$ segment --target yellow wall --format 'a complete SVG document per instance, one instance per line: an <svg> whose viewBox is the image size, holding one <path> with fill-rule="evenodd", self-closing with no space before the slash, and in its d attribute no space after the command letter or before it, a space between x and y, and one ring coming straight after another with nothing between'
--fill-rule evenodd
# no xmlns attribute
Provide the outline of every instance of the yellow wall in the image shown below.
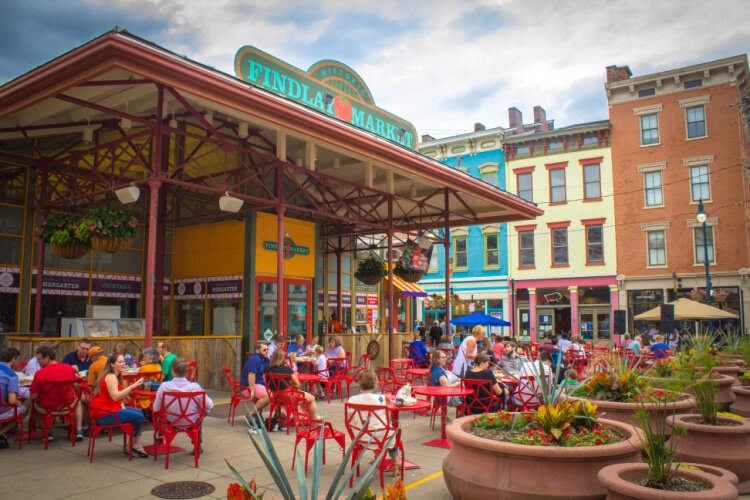
<svg viewBox="0 0 750 500"><path fill-rule="evenodd" d="M517 193L517 184L514 169L535 167L532 176L533 200L546 212L532 221L521 221L509 224L509 277L522 280L529 279L560 278L574 276L608 276L616 274L616 251L611 149L607 147L513 160L506 164L507 185L510 192ZM586 265L586 248L585 227L580 220L606 218L603 227L604 253L604 265ZM552 257L550 233L547 223L570 221L568 229L568 249L569 267L551 267ZM583 202L583 168L578 160L602 157L600 165L601 201ZM566 170L566 205L549 205L549 174L545 164L568 162ZM517 226L525 226L536 223L535 238L535 269L519 269L519 251Z"/></svg>
<svg viewBox="0 0 750 500"><path fill-rule="evenodd" d="M173 278L183 278L236 275L244 273L244 256L245 224L241 221L226 221L211 224L181 228L177 228L174 232L172 248L172 262Z"/></svg>
<svg viewBox="0 0 750 500"><path fill-rule="evenodd" d="M284 231L294 242L296 246L307 247L309 251L308 255L295 254L292 258L284 260L284 276L291 277L313 278L315 274L315 224L308 222L284 217ZM270 275L277 275L277 253L275 249L269 250L264 247L264 241L276 243L278 234L277 215L260 212L257 213L255 247L256 257L255 265L257 274Z"/></svg>

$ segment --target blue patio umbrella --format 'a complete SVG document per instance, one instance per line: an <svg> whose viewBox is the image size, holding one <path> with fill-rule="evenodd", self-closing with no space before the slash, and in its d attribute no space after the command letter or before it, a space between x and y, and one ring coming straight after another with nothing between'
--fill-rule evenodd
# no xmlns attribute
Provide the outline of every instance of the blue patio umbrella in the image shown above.
<svg viewBox="0 0 750 500"><path fill-rule="evenodd" d="M478 325L501 326L511 326L511 323L505 320L479 312L475 312L475 313L450 320L452 325L461 326L459 325L468 326Z"/></svg>

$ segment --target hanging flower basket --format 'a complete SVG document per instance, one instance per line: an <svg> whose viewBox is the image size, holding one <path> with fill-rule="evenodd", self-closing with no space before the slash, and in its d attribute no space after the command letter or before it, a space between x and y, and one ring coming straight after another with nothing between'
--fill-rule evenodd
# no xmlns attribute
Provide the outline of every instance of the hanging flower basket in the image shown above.
<svg viewBox="0 0 750 500"><path fill-rule="evenodd" d="M377 275L360 275L360 276L356 278L361 282L367 285L375 285L379 283L382 279L382 277Z"/></svg>
<svg viewBox="0 0 750 500"><path fill-rule="evenodd" d="M89 251L89 246L81 243L75 240L68 241L70 242L60 244L52 243L50 245L50 249L52 253L66 259L77 259L85 255Z"/></svg>
<svg viewBox="0 0 750 500"><path fill-rule="evenodd" d="M383 263L380 259L373 255L368 258L359 262L357 270L354 274L355 278L361 282L368 285L375 285L380 282L386 273Z"/></svg>
<svg viewBox="0 0 750 500"><path fill-rule="evenodd" d="M129 247L132 243L134 239L120 238L111 238L92 236L91 239L91 246L98 251L108 253L116 253Z"/></svg>
<svg viewBox="0 0 750 500"><path fill-rule="evenodd" d="M399 260L393 268L393 274L403 280L409 283L417 283L424 275L424 273L417 271L405 269Z"/></svg>

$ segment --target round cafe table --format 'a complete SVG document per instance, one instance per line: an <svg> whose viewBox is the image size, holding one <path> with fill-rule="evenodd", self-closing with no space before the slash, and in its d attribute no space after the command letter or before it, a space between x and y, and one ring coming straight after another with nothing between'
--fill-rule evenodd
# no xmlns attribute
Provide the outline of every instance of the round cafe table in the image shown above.
<svg viewBox="0 0 750 500"><path fill-rule="evenodd" d="M309 384L318 382L322 379L318 374L298 372L296 375L299 381L301 386L305 387L309 391Z"/></svg>
<svg viewBox="0 0 750 500"><path fill-rule="evenodd" d="M395 398L388 398L386 407L391 416L391 423L397 430L399 427L399 415L401 412L412 411L424 411L429 409L431 405L429 401L416 399L416 404L409 406L397 406ZM406 460L404 452L404 470L420 469L418 465ZM391 470L393 465L390 458L384 458L384 470L387 471Z"/></svg>
<svg viewBox="0 0 750 500"><path fill-rule="evenodd" d="M472 393L471 389L464 388L460 386L453 387L431 386L416 386L412 389L414 394L426 396L432 399L439 398L435 400L440 404L441 410L441 438L422 443L426 446L431 446L449 449L452 447L452 442L447 437L445 429L447 413L447 397L464 397Z"/></svg>
<svg viewBox="0 0 750 500"><path fill-rule="evenodd" d="M413 382L420 379L422 384L424 384L428 381L426 380L429 375L430 368L411 368L406 370L406 373L411 376Z"/></svg>

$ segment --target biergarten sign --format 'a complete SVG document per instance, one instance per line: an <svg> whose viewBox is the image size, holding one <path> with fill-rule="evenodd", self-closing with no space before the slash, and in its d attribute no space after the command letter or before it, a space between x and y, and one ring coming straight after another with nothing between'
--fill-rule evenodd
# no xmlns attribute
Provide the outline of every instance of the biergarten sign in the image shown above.
<svg viewBox="0 0 750 500"><path fill-rule="evenodd" d="M376 106L369 90L362 78L352 69L337 61L325 60L315 63L305 72L252 46L242 46L235 55L235 73L239 79L259 87L368 131L409 148L416 149L416 131L412 124Z"/></svg>

